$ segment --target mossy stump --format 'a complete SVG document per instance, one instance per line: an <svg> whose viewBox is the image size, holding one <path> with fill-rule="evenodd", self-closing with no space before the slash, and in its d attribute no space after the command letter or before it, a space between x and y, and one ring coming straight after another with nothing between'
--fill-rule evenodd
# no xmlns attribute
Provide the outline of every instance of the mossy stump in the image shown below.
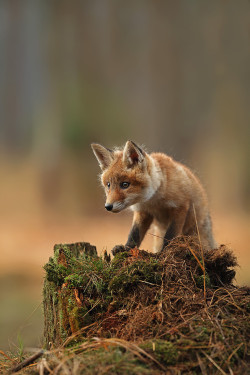
<svg viewBox="0 0 250 375"><path fill-rule="evenodd" d="M250 351L249 344L250 328L249 324L250 298L249 288L239 287L233 285L237 262L233 252L223 245L204 254L197 239L184 237L173 241L159 255L136 249L119 253L111 260L108 256L98 257L95 246L85 243L79 243L67 245L54 245L54 255L45 266L46 274L44 285L44 311L45 323L44 334L46 348L64 347L74 355L80 353L79 362L86 373L96 373L108 371L112 374L138 373L145 374L201 374L232 373L239 375L246 374Z"/></svg>
<svg viewBox="0 0 250 375"><path fill-rule="evenodd" d="M60 346L66 338L80 328L77 316L79 313L79 302L77 298L77 289L67 286L65 279L72 271L72 265L81 257L97 257L96 247L86 242L78 242L80 243L68 244L58 244L54 246L54 257L50 258L48 263L44 266L46 273L43 292L44 296L43 302L44 306L44 334L45 346L48 348Z"/></svg>

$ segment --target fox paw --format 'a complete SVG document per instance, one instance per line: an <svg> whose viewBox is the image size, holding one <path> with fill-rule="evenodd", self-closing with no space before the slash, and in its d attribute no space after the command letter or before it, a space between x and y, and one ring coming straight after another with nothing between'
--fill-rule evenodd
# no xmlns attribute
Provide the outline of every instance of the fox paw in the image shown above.
<svg viewBox="0 0 250 375"><path fill-rule="evenodd" d="M116 245L111 251L111 252L114 256L119 253L127 251L131 250L130 249L129 247L122 245Z"/></svg>

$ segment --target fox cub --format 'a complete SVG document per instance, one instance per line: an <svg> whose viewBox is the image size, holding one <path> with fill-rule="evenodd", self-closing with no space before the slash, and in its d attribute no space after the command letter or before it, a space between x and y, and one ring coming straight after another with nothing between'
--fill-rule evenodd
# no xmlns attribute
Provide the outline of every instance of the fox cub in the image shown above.
<svg viewBox="0 0 250 375"><path fill-rule="evenodd" d="M131 141L127 141L123 150L111 150L98 144L91 145L102 171L101 178L107 197L105 207L109 211L117 213L129 207L134 211L133 224L124 249L139 247L152 222L155 227L155 235L154 252L160 251L174 238L182 234L187 235L197 234L197 225L199 230L201 240L204 248L211 249L216 247L213 237L211 222L206 194L198 178L185 166L162 153L148 153ZM121 251L124 245L114 247L113 253Z"/></svg>

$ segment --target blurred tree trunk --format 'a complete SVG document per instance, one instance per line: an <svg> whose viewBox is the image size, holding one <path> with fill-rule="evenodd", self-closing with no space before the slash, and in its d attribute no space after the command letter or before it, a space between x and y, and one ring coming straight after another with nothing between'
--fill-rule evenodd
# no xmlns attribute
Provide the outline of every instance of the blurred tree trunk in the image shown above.
<svg viewBox="0 0 250 375"><path fill-rule="evenodd" d="M8 1L5 6L5 14L8 19L8 29L7 38L5 44L5 66L4 84L5 90L3 98L4 100L4 107L3 105L5 126L4 125L5 134L4 134L7 147L8 147L9 151L14 151L18 148L20 141L19 137L23 137L23 134L20 134L20 128L18 119L21 117L20 98L22 89L20 85L20 76L19 72L22 67L22 53L20 43L21 34L22 28L21 16L22 6L20 1Z"/></svg>

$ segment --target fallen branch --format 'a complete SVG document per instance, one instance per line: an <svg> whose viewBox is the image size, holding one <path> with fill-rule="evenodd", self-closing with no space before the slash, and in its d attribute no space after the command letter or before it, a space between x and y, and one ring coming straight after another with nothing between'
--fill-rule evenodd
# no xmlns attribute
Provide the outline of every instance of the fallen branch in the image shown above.
<svg viewBox="0 0 250 375"><path fill-rule="evenodd" d="M13 373L17 372L25 367L29 366L31 364L36 360L41 357L44 353L44 350L40 350L40 351L27 358L23 361L17 365L12 368L9 373Z"/></svg>

